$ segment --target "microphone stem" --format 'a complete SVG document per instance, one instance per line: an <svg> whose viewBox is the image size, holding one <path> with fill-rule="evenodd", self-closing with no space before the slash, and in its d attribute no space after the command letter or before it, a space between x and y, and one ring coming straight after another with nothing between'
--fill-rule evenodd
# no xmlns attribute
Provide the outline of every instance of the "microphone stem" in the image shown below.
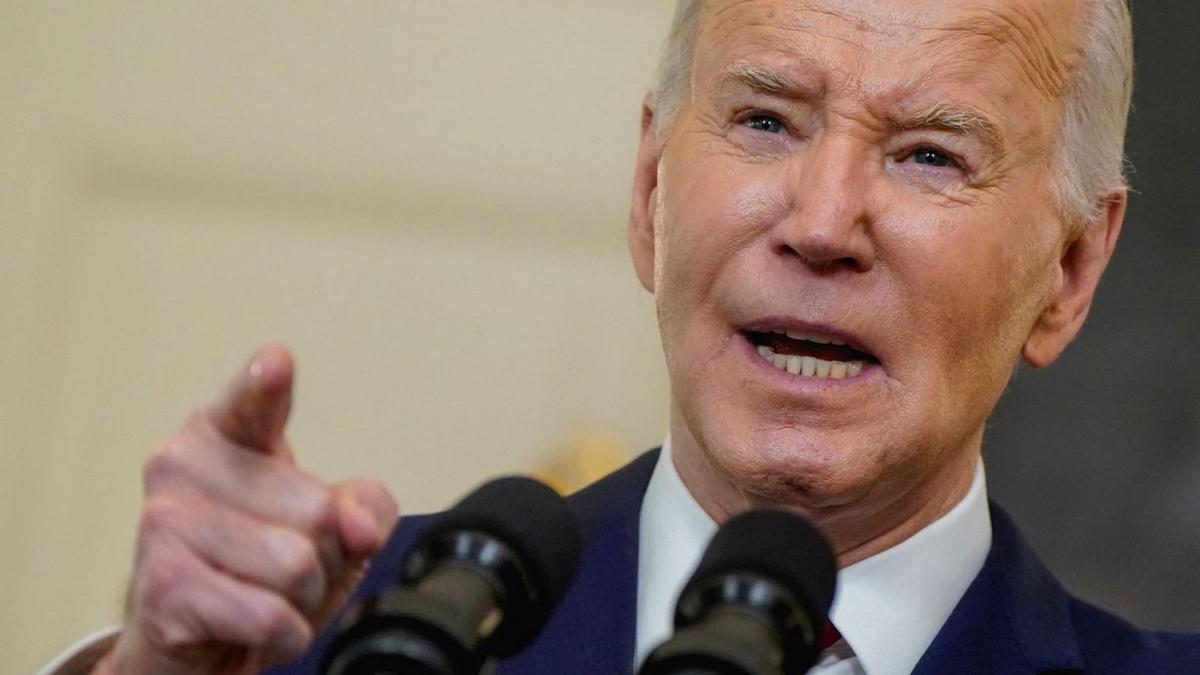
<svg viewBox="0 0 1200 675"><path fill-rule="evenodd" d="M492 634L504 616L498 605L497 592L478 572L452 565L447 565L430 574L417 584L417 591L425 597L434 598L445 603L444 618L453 624L452 632L467 640L466 644L472 647Z"/></svg>

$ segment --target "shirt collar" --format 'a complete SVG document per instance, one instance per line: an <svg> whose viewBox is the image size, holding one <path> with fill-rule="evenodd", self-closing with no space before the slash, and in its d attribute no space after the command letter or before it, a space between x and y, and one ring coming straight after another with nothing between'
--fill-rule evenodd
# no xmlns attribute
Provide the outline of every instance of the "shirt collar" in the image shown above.
<svg viewBox="0 0 1200 675"><path fill-rule="evenodd" d="M983 466L980 460L968 493L949 512L896 546L842 569L838 575L838 590L829 615L869 675L908 674L912 671L983 566L991 545L991 529Z"/></svg>
<svg viewBox="0 0 1200 675"><path fill-rule="evenodd" d="M910 674L984 564L991 544L991 529L983 466L980 460L967 495L946 514L896 546L839 571L837 592L829 615L867 675ZM671 634L675 601L718 527L687 490L672 461L668 437L647 488L640 517L636 646L636 664Z"/></svg>

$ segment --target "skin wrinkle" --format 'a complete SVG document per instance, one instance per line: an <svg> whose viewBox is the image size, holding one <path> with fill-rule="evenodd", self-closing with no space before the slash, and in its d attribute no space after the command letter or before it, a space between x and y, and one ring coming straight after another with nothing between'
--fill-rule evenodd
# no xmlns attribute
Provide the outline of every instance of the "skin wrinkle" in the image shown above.
<svg viewBox="0 0 1200 675"><path fill-rule="evenodd" d="M969 135L982 135L983 143L995 157L986 163L990 170L986 172L974 172L968 181L973 188L982 189L995 187L1005 175L1003 164L1005 158L1004 135L990 117L968 106L958 106L940 102L926 111L903 119L893 115L888 121L877 121L867 116L857 121L877 134L886 131L918 131L924 129L945 129ZM727 96L736 99L736 94L726 94L724 90L750 79L749 88L763 88L780 93L787 99L810 101L816 96L815 92L806 92L783 76L766 68L740 62L728 68L719 76L714 97L718 101ZM718 111L705 111L702 116L709 127L705 130L717 137L728 131ZM943 194L947 202L968 205L975 201L967 194ZM747 161L765 163L775 160L771 157L758 157L748 152L742 152ZM735 154L732 150L726 150L729 144L717 141L713 145L714 151Z"/></svg>
<svg viewBox="0 0 1200 675"><path fill-rule="evenodd" d="M936 48L943 42L982 38L994 47L998 46L1010 51L1022 65L1030 82L1053 101L1059 99L1065 90L1078 59L1076 49L1053 49L1051 45L1073 45L1073 40L1056 39L1049 27L1050 19L1021 7L1003 6L1009 12L986 8L949 26L938 26L920 22L918 12L904 12L894 7L889 16L853 17L846 8L860 9L859 3L826 0L791 10L793 25L780 25L774 12L769 12L765 21L751 22L745 25L764 27L839 40L860 49L864 45L844 36L821 30L800 18L805 14L850 24L861 34L877 34L879 40L895 37L899 32L917 29L945 33L924 40L926 45ZM725 16L754 0L737 0L712 10L711 3L704 3L711 13L714 32L737 17ZM1046 7L1062 6L1062 0L1049 0ZM1072 17L1077 12L1075 0L1070 0ZM702 14L701 22L702 32L706 23Z"/></svg>
<svg viewBox="0 0 1200 675"><path fill-rule="evenodd" d="M925 45L935 49L942 48L946 42L971 44L976 37L990 44L977 47L986 52L998 47L1014 57L1030 83L1050 101L1061 101L1078 61L1075 49L1056 50L1051 46L1055 41L1044 17L1031 13L1027 14L1018 7L1009 7L1011 14L990 9L983 10L981 16L970 16L946 28L928 27L942 34L926 40Z"/></svg>
<svg viewBox="0 0 1200 675"><path fill-rule="evenodd" d="M1017 8L1012 10L1029 28L1022 30L1021 22L1005 13L988 8L979 15L972 15L946 28L918 21L918 13L894 10L889 17L850 19L861 33L874 32L882 39L895 36L902 31L933 31L940 34L924 41L933 49L945 48L947 43L960 46L964 43L973 44L972 38L983 38L987 44L974 46L989 52L1000 47L1014 56L1031 84L1055 101L1061 98L1077 58L1067 58L1075 49L1054 50L1048 44L1053 36L1043 17L1029 18ZM765 28L842 40L841 36L828 34L800 18L804 14L846 20L837 10L818 7L805 7L793 10L793 25L782 26L768 21L750 21L740 28ZM710 10L714 17L724 17L710 29L719 34L724 22L735 22L735 9L750 4L753 0L741 0ZM974 69L965 69L964 77L978 76ZM855 3L825 2L836 8ZM848 46L863 48L862 44L846 39ZM780 45L789 44L776 36L772 41ZM1074 44L1072 40L1065 39L1058 43ZM953 59L967 64L971 59ZM702 17L701 32L707 30ZM796 46L791 44L791 51L795 52ZM693 92L695 74L693 69Z"/></svg>
<svg viewBox="0 0 1200 675"><path fill-rule="evenodd" d="M993 186L1001 180L1005 172L1003 167L1005 158L1001 156L996 158L989 176L982 172L972 177L972 182L976 187L985 188ZM985 125L989 128L984 135L988 141L989 148L994 151L998 146L995 137L998 133L997 129L999 125L994 122L989 122ZM778 89L782 86L786 86L785 82L778 78L768 77L759 78L764 89ZM793 45L793 58L800 63L814 60L802 54L795 55L795 50ZM733 9L745 3L739 3L727 6L718 10L719 14ZM751 21L746 24L752 28L770 25L761 22ZM786 27L782 30L792 31L809 32L807 28L803 27L797 28ZM970 117L969 109L973 106L963 106L962 117ZM892 22L892 26L909 27L913 25L901 22ZM832 13L818 10L809 10L819 15L832 15ZM913 126L911 122L902 122L893 125L902 127ZM855 24L861 29L866 25L866 21L860 21ZM804 94L806 98L815 96L815 92ZM835 84L845 86L846 82L839 81ZM776 38L774 42L785 42L787 41ZM714 39L729 37L721 35ZM844 80L851 80L852 76L848 76ZM1024 154L1040 154L1036 153L1021 153ZM774 78L777 82L770 82ZM736 71L730 74L737 75ZM862 94L866 92L856 92Z"/></svg>
<svg viewBox="0 0 1200 675"><path fill-rule="evenodd" d="M879 118L889 118L879 124L867 118L861 122L877 131L887 127L895 131L919 131L923 129L943 130L978 138L992 156L987 163L993 170L986 175L975 172L970 181L973 186L978 188L994 186L1003 176L1004 171L999 168L1006 160L1006 145L1001 125L982 110L970 105L958 105L942 101L910 115L901 117L882 112L875 114ZM799 83L796 79L767 67L743 60L735 63L723 70L717 81L715 99L719 102L724 98L736 98L736 88L740 86L772 95L811 104L819 102L826 94L823 89ZM715 112L705 116L713 121L713 127L718 129ZM967 203L960 198L958 203Z"/></svg>
<svg viewBox="0 0 1200 675"><path fill-rule="evenodd" d="M722 30L728 23L732 23L734 31L743 31L747 28L756 29L765 29L768 34L778 31L801 35L806 37L815 36L833 40L854 48L861 49L864 45L851 38L829 31L824 31L816 26L793 19L793 25L781 25L780 21L775 21L773 11L763 20L752 20L738 24L740 17L733 11L746 4L751 4L752 0L741 0L721 7L713 13L711 30L706 28L705 16L702 11L698 41L705 41L705 31L710 30L718 35L712 40L719 43L727 37ZM797 45L778 35L769 35L773 47L783 51L795 52ZM817 14L826 14L837 17L834 13L803 8L793 11L794 16L807 11ZM864 23L860 31L865 36L872 30Z"/></svg>
<svg viewBox="0 0 1200 675"><path fill-rule="evenodd" d="M1069 28L1057 35L1062 48L1058 51L1045 49L1045 53L1053 54L1061 53L1070 66L1070 75L1073 83L1074 69L1084 57L1072 39L1080 29L1078 23L1084 13L1081 6L1073 3L1055 2L1051 12L1056 8L1061 14L1070 10ZM875 18L876 28L892 30L909 28L928 29L937 29L937 26L928 25L928 20L919 23L918 17L924 19L927 12L911 12L893 11L889 19ZM1045 163L1057 162L1062 159L1056 155L1062 150L1058 146L1057 132L1047 138L1031 139L1031 147L1027 155L1042 157ZM1079 205L1078 199L1072 196L1062 197L1061 193L1056 193L1062 213L1068 215L1077 231L1084 229L1085 217L1093 220L1096 215L1080 215L1086 208ZM953 78L971 82L979 77L976 68L966 67L972 59L958 59L962 66L951 65L941 68L949 83ZM721 4L708 1L701 4L701 14L706 7L711 12L713 6L718 4L715 13L725 13L745 4L745 1L734 4ZM1104 189L1109 192L1123 189L1123 181L1119 178ZM690 94L695 95L695 70L689 66ZM827 2L823 5L845 8L854 8L852 3L844 2ZM791 12L782 12L768 11L768 20ZM980 180L978 186L987 187L995 181L989 180ZM1038 6L1038 16L1045 14L1045 6ZM1043 148L1051 148L1053 155L1043 153ZM1105 198L1103 202L1106 209L1111 201ZM818 9L813 13L833 13ZM1060 120L1062 111L1058 111ZM895 5L888 5L894 10ZM697 21L697 32L700 27ZM664 134L661 140L665 142ZM1065 204L1062 199L1068 199Z"/></svg>

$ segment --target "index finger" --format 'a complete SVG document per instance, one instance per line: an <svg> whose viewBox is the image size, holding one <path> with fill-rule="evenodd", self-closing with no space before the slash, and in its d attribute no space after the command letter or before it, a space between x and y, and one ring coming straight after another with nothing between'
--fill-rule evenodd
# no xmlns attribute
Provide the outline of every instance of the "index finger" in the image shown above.
<svg viewBox="0 0 1200 675"><path fill-rule="evenodd" d="M223 392L211 405L209 413L211 421L221 435L238 445L250 447L272 454L285 447L283 434L291 407L295 365L291 353L282 345L268 345L257 350L248 362L230 381Z"/></svg>

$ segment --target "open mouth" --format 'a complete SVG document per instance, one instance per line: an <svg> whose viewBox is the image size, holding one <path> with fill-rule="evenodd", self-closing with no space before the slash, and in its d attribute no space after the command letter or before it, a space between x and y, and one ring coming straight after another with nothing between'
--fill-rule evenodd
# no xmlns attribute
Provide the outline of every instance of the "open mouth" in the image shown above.
<svg viewBox="0 0 1200 675"><path fill-rule="evenodd" d="M754 345L762 358L778 369L797 376L815 378L844 379L858 376L866 366L880 363L873 355L848 346L837 338L807 331L777 329L766 331L743 331L743 335Z"/></svg>

